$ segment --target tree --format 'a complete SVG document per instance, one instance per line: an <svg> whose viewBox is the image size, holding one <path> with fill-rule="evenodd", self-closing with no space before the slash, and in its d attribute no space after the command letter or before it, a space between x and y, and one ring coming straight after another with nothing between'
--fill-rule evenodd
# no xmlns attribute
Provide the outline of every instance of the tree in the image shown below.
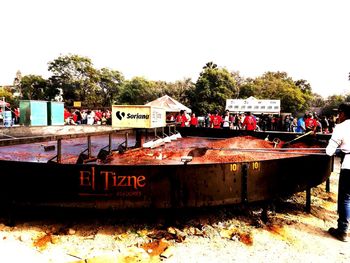
<svg viewBox="0 0 350 263"><path fill-rule="evenodd" d="M64 100L68 105L72 105L74 101L82 101L84 106L93 107L100 106L101 102L101 98L98 97L98 92L100 88L98 84L99 77L98 72L93 66L92 62L89 58L76 55L68 55L64 56L61 56L48 63L48 70L54 74L50 79L51 83L57 88L60 88L63 92L63 96Z"/></svg>
<svg viewBox="0 0 350 263"><path fill-rule="evenodd" d="M194 85L190 78L181 80L171 83L167 83L167 85L164 91L166 91L165 92L164 96L166 94L170 96L181 103L190 107L191 107L191 102L189 96L193 91L194 87Z"/></svg>
<svg viewBox="0 0 350 263"><path fill-rule="evenodd" d="M288 75L284 72L267 72L261 76L254 79L253 84L255 93L255 97L261 99L281 99L281 112L289 112L293 114L304 111L309 108L309 102L311 101L312 95L307 92L303 92Z"/></svg>
<svg viewBox="0 0 350 263"><path fill-rule="evenodd" d="M157 98L157 95L153 93L154 87L155 87L155 83L146 79L142 77L134 77L134 78L130 80L125 82L121 90L121 92L119 98L119 102L122 104L139 105L143 105Z"/></svg>
<svg viewBox="0 0 350 263"><path fill-rule="evenodd" d="M5 87L1 87L0 85L0 100L3 100L4 97L5 102L7 102L12 106L17 106L13 104L15 104L15 100L10 90L10 88Z"/></svg>
<svg viewBox="0 0 350 263"><path fill-rule="evenodd" d="M236 87L235 91L237 98L241 95L241 91L244 95L245 91L246 90L240 90L243 89L246 87L247 83L248 80L241 76L239 72L240 71L232 71L231 74L236 83ZM249 95L248 97L250 97Z"/></svg>
<svg viewBox="0 0 350 263"><path fill-rule="evenodd" d="M300 80L295 81L295 85L304 93L311 94L312 92L311 85L305 80L302 79Z"/></svg>
<svg viewBox="0 0 350 263"><path fill-rule="evenodd" d="M317 108L323 107L325 106L325 102L324 98L320 95L316 93L314 93L313 92L312 97L310 104L311 107L319 107Z"/></svg>
<svg viewBox="0 0 350 263"><path fill-rule="evenodd" d="M53 99L57 92L52 92L52 91L48 82L48 81L40 76L36 75L27 75L23 77L22 78L19 85L20 86L21 94L21 98L25 100L49 100Z"/></svg>
<svg viewBox="0 0 350 263"><path fill-rule="evenodd" d="M121 91L122 86L124 82L124 76L118 71L113 70L105 68L100 69L98 72L99 77L98 84L100 88L98 92L97 92L100 98L101 98L101 102L102 106L106 107L110 107L113 104L119 104L118 99L118 97Z"/></svg>
<svg viewBox="0 0 350 263"><path fill-rule="evenodd" d="M335 114L336 112L336 110L340 104L344 102L346 98L346 96L338 95L334 95L327 97L327 99L325 100L325 104L322 110L321 114L326 116L330 116Z"/></svg>
<svg viewBox="0 0 350 263"><path fill-rule="evenodd" d="M212 62L208 62L203 68L193 90L189 94L193 111L202 114L205 112L212 112L216 110L223 112L225 108L226 104L226 99L234 98L237 92L235 80L232 76L226 69L222 68L218 68L217 65Z"/></svg>

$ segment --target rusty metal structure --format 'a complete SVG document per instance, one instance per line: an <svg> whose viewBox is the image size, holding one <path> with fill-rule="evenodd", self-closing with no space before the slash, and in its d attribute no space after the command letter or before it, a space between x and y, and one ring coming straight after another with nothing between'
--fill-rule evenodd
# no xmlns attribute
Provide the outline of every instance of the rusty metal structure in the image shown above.
<svg viewBox="0 0 350 263"><path fill-rule="evenodd" d="M269 200L302 191L307 191L307 208L310 208L310 189L324 182L328 179L333 168L333 158L326 155L312 155L298 156L273 160L196 164L185 158L178 164L148 165L127 165L103 164L95 162L100 156L92 156L91 149L91 137L98 135L105 135L109 137L109 144L101 150L107 155L113 150L111 145L112 134L119 133L125 134L123 145L123 150L129 150L128 135L136 130L111 130L95 132L87 132L76 134L51 134L43 136L36 135L29 138L6 138L0 141L0 146L43 141L56 141L56 155L47 162L31 162L19 160L2 160L0 155L0 164L1 170L0 201L7 204L20 203L42 205L107 208L112 207L117 209L140 208L184 208L236 204L246 203ZM206 137L227 138L249 134L258 138L277 138L288 140L295 138L296 134L276 132L254 132L193 128L183 128L177 130L184 136L199 136ZM61 163L62 157L62 140L79 137L87 137L87 146L82 161L72 164ZM135 133L136 140L143 140L145 133L153 133L145 130L140 130ZM322 142L327 141L330 137L321 135L311 139Z"/></svg>

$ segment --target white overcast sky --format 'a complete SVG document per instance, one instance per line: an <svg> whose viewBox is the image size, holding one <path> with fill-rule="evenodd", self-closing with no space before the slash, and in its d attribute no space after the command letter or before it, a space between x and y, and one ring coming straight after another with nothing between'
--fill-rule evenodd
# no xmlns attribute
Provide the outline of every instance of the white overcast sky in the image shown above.
<svg viewBox="0 0 350 263"><path fill-rule="evenodd" d="M122 72L127 79L137 76L143 76L150 80L176 81L189 77L195 82L204 65L210 61L231 71L239 71L243 77L257 77L268 71L284 71L295 80L304 79L311 84L313 91L325 97L334 94L350 93L350 82L347 77L350 70L350 0L344 0L0 0L0 85L12 84L17 70L21 71L22 75L33 74L48 78L47 63L62 55L74 54L89 57L96 68L106 67Z"/></svg>

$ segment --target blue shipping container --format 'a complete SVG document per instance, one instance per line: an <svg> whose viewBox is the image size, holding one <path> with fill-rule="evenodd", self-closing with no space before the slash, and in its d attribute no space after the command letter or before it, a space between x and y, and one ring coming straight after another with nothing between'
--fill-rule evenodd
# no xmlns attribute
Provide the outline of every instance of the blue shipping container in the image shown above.
<svg viewBox="0 0 350 263"><path fill-rule="evenodd" d="M25 101L20 101L20 124L22 124L28 126L47 126L48 122L47 117L47 102L45 101L41 101L27 100Z"/></svg>
<svg viewBox="0 0 350 263"><path fill-rule="evenodd" d="M64 125L64 103L62 102L51 102L51 101L47 103L48 124L49 125Z"/></svg>

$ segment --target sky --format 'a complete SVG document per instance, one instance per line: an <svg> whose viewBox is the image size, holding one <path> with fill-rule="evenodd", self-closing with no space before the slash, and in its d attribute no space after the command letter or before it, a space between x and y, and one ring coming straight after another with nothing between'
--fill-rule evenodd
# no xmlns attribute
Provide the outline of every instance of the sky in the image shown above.
<svg viewBox="0 0 350 263"><path fill-rule="evenodd" d="M211 61L230 71L238 71L241 76L254 78L270 71L284 71L294 80L304 79L311 84L312 90L325 98L331 95L342 95L350 92L349 74L350 70L350 0L144 0L0 0L0 85L11 85L18 70L24 75L40 75L47 79L50 75L47 64L62 55L75 54L90 58L95 68L108 68L120 71L127 80L139 75L153 81L161 80L170 82L190 78L195 82L206 63Z"/></svg>

